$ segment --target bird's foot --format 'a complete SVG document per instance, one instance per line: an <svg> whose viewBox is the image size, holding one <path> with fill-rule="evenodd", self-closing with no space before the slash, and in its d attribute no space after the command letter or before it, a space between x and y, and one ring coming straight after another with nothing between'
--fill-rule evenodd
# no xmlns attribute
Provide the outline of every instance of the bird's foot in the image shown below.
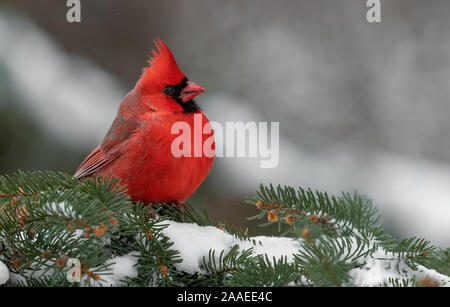
<svg viewBox="0 0 450 307"><path fill-rule="evenodd" d="M179 211L182 215L185 208L186 210L188 207L189 206L181 202L177 201L173 201L169 203L169 205L179 210Z"/></svg>
<svg viewBox="0 0 450 307"><path fill-rule="evenodd" d="M149 206L146 207L146 212L145 210L144 216L152 219L156 219L160 217L160 216L155 209L155 208L149 205Z"/></svg>
<svg viewBox="0 0 450 307"><path fill-rule="evenodd" d="M184 222L184 213L185 209L189 208L189 206L181 202L177 201L173 201L169 203L170 206L174 208L178 209L180 215L181 221L182 222Z"/></svg>

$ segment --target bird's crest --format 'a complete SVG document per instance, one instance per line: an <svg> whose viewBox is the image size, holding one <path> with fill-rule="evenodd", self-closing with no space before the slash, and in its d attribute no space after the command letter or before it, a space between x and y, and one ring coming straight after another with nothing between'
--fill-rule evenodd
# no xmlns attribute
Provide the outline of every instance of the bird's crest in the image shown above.
<svg viewBox="0 0 450 307"><path fill-rule="evenodd" d="M154 42L156 46L148 60L149 67L144 68L144 75L143 77L149 81L162 80L169 84L177 84L185 78L184 74L178 66L172 53L165 43L158 38L155 38Z"/></svg>

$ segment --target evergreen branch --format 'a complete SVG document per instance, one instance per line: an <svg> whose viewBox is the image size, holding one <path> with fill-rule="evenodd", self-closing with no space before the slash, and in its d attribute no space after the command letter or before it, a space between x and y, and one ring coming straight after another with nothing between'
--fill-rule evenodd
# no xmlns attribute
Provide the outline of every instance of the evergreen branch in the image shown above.
<svg viewBox="0 0 450 307"><path fill-rule="evenodd" d="M344 193L337 197L308 189L295 189L291 187L260 186L257 197L246 202L255 206L260 212L250 219L267 220L260 225L277 225L281 235L289 238L251 238L247 232L226 223L219 223L218 231L210 227L203 228L212 234L201 233L201 226L212 226L206 213L189 207L180 210L166 203L147 206L132 202L118 179L109 177L90 178L80 181L68 175L54 172L18 172L11 175L0 176L0 260L16 275L6 286L92 286L92 285L125 285L125 286L346 286L361 283L358 276L365 275L370 266L384 266L390 275L372 286L444 286L449 280L449 250L438 250L427 241L419 238L397 240L384 231L379 222L379 215L371 200L355 193ZM199 259L185 259L187 242L181 242L173 234L181 225L183 232L191 230L194 241L197 234L214 243L214 246L225 246L225 249L215 250L212 247L207 253L202 245L197 245L203 252L190 249ZM69 283L66 276L69 268L66 265L70 258L78 259L81 265L81 283ZM123 265L129 265L127 274L121 275ZM220 245L216 245L215 240L222 240ZM184 247L179 252L174 246Z"/></svg>

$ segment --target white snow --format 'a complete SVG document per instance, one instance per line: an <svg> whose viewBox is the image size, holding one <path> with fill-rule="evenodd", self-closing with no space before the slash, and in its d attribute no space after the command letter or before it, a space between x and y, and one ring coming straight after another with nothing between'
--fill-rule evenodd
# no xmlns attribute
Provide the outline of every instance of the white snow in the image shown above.
<svg viewBox="0 0 450 307"><path fill-rule="evenodd" d="M288 260L292 260L293 254L299 250L301 246L299 241L286 238L269 237L261 236L252 238L256 244L248 240L243 241L228 233L218 228L210 226L199 226L196 224L180 223L168 221L164 221L163 225L168 223L168 227L163 230L164 235L170 238L173 243L173 249L180 251L183 262L175 265L178 270L191 274L198 272L204 273L201 267L203 262L203 256L208 257L210 250L216 250L215 256L218 257L222 251L227 252L235 245L239 245L241 251L253 248L255 255L260 254L266 254L270 260L274 257L279 259L283 256L287 256Z"/></svg>
<svg viewBox="0 0 450 307"><path fill-rule="evenodd" d="M441 286L450 287L450 278L433 270L431 270L419 265L417 271L414 271L404 263L402 261L399 266L399 270L396 269L397 260L391 260L396 255L390 254L386 255L384 251L380 249L373 254L373 258L365 259L366 263L363 267L354 269L349 272L350 275L353 280L353 283L361 287L370 287L379 286L384 283L388 284L388 278L408 279L415 277L416 281L420 281L422 278L429 277L439 282ZM383 259L385 258L389 258L390 255L391 259Z"/></svg>
<svg viewBox="0 0 450 307"><path fill-rule="evenodd" d="M4 284L8 281L9 277L9 271L5 264L1 261L0 262L0 285Z"/></svg>
<svg viewBox="0 0 450 307"><path fill-rule="evenodd" d="M122 281L127 277L132 278L137 277L138 273L135 267L134 267L138 260L138 252L131 252L122 256L117 256L110 259L105 263L110 265L107 274L100 273L100 279L91 283L92 286L115 287L122 285ZM25 272L24 276L14 273L9 274L6 266L0 261L0 285L6 282L9 276L12 283L22 282L26 284L27 278L31 276L35 277L54 274L53 269L47 270L40 270L35 272L31 275L30 272ZM80 286L86 286L88 277L84 274L81 279ZM54 265L54 263L49 263L49 265Z"/></svg>
<svg viewBox="0 0 450 307"><path fill-rule="evenodd" d="M180 258L184 260L175 266L179 270L190 274L195 273L205 273L202 268L203 258L208 259L210 249L215 250L216 259L222 251L227 252L235 245L239 245L241 252L253 247L253 255L262 255L266 254L271 261L274 256L276 260L286 256L289 262L293 262L293 256L299 252L302 248L302 239L296 240L288 238L260 236L251 238L257 243L253 245L252 240L241 240L215 227L209 226L199 226L195 224L180 223L168 221L163 222L169 226L162 231L173 243L173 249L180 251ZM406 279L414 277L418 280L425 277L430 277L440 282L441 286L450 286L450 278L435 271L419 265L417 271L412 270L404 261L399 261L395 254L386 251L379 247L372 255L360 260L360 263L365 263L362 267L353 269L349 273L353 280L352 283L359 286L380 286L384 283L389 284L389 278L393 278ZM399 270L395 269L398 263Z"/></svg>
<svg viewBox="0 0 450 307"><path fill-rule="evenodd" d="M203 264L204 259L208 262L210 250L215 251L216 262L222 252L227 253L233 246L238 245L240 253L251 248L252 252L251 256L266 255L270 262L283 258L292 263L294 259L294 255L299 253L302 249L303 239L296 239L281 237L257 236L246 240L242 240L218 228L211 226L200 226L192 223L181 223L170 221L164 221L160 224L168 226L162 230L164 235L173 243L172 249L179 251L182 262L174 265L177 270L191 274L197 273L206 274ZM351 284L364 287L380 286L384 284L390 285L389 279L414 279L419 282L422 278L428 277L439 282L441 286L450 287L450 278L435 271L419 265L417 270L412 269L394 253L388 252L379 247L374 253L357 261L363 266L350 270ZM111 265L107 274L101 274L101 279L93 283L94 286L119 286L124 285L123 281L127 278L138 277L138 272L136 266L140 254L134 251L125 255L113 257L106 262ZM0 261L0 285L5 283L10 277L12 282L25 281L24 277L14 274L10 275L6 266ZM372 241L365 251L371 249L376 242ZM85 285L87 277L83 276L81 285ZM302 275L301 282L309 282ZM42 274L52 274L51 270L46 272L42 271ZM34 276L39 276L41 272L35 272Z"/></svg>
<svg viewBox="0 0 450 307"><path fill-rule="evenodd" d="M138 258L137 259L138 254L134 252L131 252L125 255L115 257L109 260L107 263L113 263L111 267L112 275L102 275L102 279L96 284L103 286L118 286L121 284L121 280L125 279L127 277L133 278L138 276L138 272L134 266L137 264Z"/></svg>

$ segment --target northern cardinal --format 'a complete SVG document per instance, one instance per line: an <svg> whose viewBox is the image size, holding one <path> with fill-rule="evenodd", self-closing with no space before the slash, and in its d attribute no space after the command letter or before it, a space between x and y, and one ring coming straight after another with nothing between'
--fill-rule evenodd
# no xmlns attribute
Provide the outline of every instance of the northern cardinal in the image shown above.
<svg viewBox="0 0 450 307"><path fill-rule="evenodd" d="M171 52L164 42L156 38L155 43L158 50L153 52L148 62L149 66L145 68L134 89L126 95L120 106L118 113L104 139L81 164L73 176L77 178L110 174L120 178L122 184L126 184L130 196L133 201L140 201L146 204L164 202L181 204L196 190L206 177L212 166L214 157L203 156L199 157L175 157L171 151L171 144L178 135L170 133L172 125L177 122L185 122L194 130L194 116L202 119L202 126L210 123L193 99L206 90L202 87L188 80L178 66ZM210 128L210 133L204 133L198 141L204 142L213 135ZM192 151L195 146L193 138L191 145Z"/></svg>

